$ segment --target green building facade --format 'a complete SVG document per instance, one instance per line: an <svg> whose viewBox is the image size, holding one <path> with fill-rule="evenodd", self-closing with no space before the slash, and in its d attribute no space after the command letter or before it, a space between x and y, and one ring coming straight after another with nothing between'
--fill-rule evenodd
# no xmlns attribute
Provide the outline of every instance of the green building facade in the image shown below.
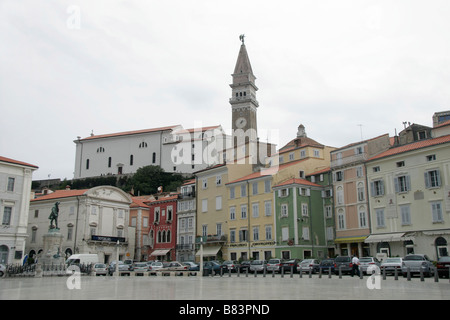
<svg viewBox="0 0 450 320"><path fill-rule="evenodd" d="M323 258L334 256L334 223L332 190L329 169L311 174L304 179L298 178L293 178L280 183L273 187L275 202L275 214L276 244L275 253L277 258L288 259L305 259L310 258L325 259Z"/></svg>

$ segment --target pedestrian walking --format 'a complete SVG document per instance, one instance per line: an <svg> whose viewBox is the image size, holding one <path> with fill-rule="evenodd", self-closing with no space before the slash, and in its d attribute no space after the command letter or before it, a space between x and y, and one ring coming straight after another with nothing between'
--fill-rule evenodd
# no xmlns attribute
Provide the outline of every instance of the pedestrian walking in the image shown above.
<svg viewBox="0 0 450 320"><path fill-rule="evenodd" d="M357 256L355 255L352 260L352 267L351 276L353 277L355 273L355 271L359 278L360 276L360 272L359 268L360 262Z"/></svg>

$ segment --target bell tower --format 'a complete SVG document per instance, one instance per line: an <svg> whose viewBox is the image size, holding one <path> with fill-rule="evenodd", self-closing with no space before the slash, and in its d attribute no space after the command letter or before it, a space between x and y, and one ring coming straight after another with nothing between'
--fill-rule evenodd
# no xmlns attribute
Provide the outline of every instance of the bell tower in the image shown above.
<svg viewBox="0 0 450 320"><path fill-rule="evenodd" d="M240 35L241 44L240 49L232 78L232 84L230 84L232 91L232 96L229 101L232 108L232 126L233 132L240 132L244 134L246 142L250 141L257 142L257 114L258 102L256 99L256 92L258 89L255 84L256 77L254 76L244 41L244 35Z"/></svg>

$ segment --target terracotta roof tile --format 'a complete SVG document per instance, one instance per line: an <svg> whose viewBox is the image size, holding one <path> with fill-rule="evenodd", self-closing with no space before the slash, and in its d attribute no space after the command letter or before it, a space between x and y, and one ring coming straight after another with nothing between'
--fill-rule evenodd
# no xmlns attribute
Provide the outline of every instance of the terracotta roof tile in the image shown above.
<svg viewBox="0 0 450 320"><path fill-rule="evenodd" d="M20 161L5 157L1 156L0 155L0 160L1 162L5 162L14 164L26 166L36 168L38 168L38 166L24 162Z"/></svg>
<svg viewBox="0 0 450 320"><path fill-rule="evenodd" d="M313 183L305 179L297 178L291 178L278 184L274 186L273 187L273 188L278 187L294 184L306 185L310 186L321 187L320 185Z"/></svg>
<svg viewBox="0 0 450 320"><path fill-rule="evenodd" d="M170 126L155 128L148 129L129 131L115 133L98 135L93 135L82 139L79 141L84 141L102 138L116 137L119 136L132 135L136 134L149 133L161 131L170 130L179 126L180 125L172 125L174 126Z"/></svg>
<svg viewBox="0 0 450 320"><path fill-rule="evenodd" d="M450 135L446 135L441 137L430 139L420 141L400 146L391 148L386 151L379 154L367 160L370 161L382 158L399 154L406 152L436 145L450 142Z"/></svg>
<svg viewBox="0 0 450 320"><path fill-rule="evenodd" d="M90 189L83 189L81 190L56 190L55 192L33 199L30 200L31 202L47 200L53 200L61 198L73 197L78 196L85 194L85 192L89 190Z"/></svg>

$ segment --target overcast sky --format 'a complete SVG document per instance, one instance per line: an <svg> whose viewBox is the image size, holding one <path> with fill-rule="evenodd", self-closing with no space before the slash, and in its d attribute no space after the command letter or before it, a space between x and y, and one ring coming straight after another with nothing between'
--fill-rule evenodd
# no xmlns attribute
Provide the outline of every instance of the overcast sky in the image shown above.
<svg viewBox="0 0 450 320"><path fill-rule="evenodd" d="M75 159L75 138L101 134L179 124L188 129L200 122L205 126L221 125L227 130L231 128L230 83L240 46L239 35L246 34L245 42L259 90L258 130L279 130L278 149L295 137L299 123L305 125L308 136L323 144L336 147L387 133L391 135L403 129L403 121L431 126L433 112L450 110L450 0L391 0L387 1L299 0L288 1L244 0L128 0L124 1L102 0L70 1L0 0L0 155L39 165L33 179L60 178L72 179Z"/></svg>

